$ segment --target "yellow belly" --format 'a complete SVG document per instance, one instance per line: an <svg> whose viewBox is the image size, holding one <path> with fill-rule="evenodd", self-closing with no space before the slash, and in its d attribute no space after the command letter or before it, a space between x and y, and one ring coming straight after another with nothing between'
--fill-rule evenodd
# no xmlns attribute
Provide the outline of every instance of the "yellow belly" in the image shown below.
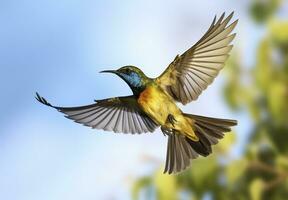
<svg viewBox="0 0 288 200"><path fill-rule="evenodd" d="M193 140L197 141L198 139L193 130L192 125L193 123L191 119L185 117L172 98L165 93L164 93L162 89L154 85L148 86L140 95L138 99L138 103L141 108L146 114L163 127L176 130L184 134ZM173 126L167 119L169 114L173 115L176 121Z"/></svg>

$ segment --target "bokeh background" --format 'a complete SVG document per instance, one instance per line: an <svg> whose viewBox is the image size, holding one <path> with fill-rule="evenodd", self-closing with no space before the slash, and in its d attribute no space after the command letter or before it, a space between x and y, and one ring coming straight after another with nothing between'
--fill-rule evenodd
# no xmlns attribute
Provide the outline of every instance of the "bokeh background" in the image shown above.
<svg viewBox="0 0 288 200"><path fill-rule="evenodd" d="M215 0L190 1L186 0L132 1L52 0L48 1L40 0L0 1L0 89L1 93L0 118L0 199L10 200L115 199L202 199L206 200L215 199L286 199L288 194L288 5L286 0L245 0L237 1ZM191 168L182 174L170 176L162 174L165 158L167 138L163 137L159 130L152 134L132 135L117 134L90 129L68 120L55 111L41 105L35 101L34 96L37 91L55 105L66 106L73 106L91 103L95 99L131 94L127 85L116 76L104 75L97 73L104 69L114 69L127 64L139 66L148 76L155 77L163 71L176 55L182 53L199 39L209 26L215 14L220 16L224 11L228 14L235 10L234 19L241 19L236 29L237 35L231 57L224 69L198 100L183 108L185 112L217 117L237 119L239 123L214 149L214 153L205 159L201 158L193 161Z"/></svg>

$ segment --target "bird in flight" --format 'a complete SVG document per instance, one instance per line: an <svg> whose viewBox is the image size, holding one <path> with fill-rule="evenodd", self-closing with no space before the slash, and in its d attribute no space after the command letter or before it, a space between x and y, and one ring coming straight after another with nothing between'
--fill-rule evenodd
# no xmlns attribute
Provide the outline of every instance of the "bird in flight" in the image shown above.
<svg viewBox="0 0 288 200"><path fill-rule="evenodd" d="M219 139L223 138L225 132L231 131L231 126L238 125L236 120L212 118L182 112L176 103L179 102L184 105L196 99L212 82L224 65L233 46L230 44L237 34L230 34L237 24L238 20L229 23L234 14L232 12L226 19L224 12L219 19L215 17L208 30L198 42L181 55L177 55L173 61L159 77L155 78L149 78L138 68L134 66L124 66L117 70L106 70L101 73L112 73L117 75L127 83L133 92L131 96L116 97L100 100L95 100L95 103L89 105L77 107L62 107L54 106L47 102L45 98L36 93L36 99L40 102L57 110L65 114L66 117L76 122L96 129L133 134L139 133L153 132L160 127L164 135L168 137L167 152L164 173L178 173L189 167L191 160L196 158L200 155L205 157L212 153L211 146L217 144Z"/></svg>

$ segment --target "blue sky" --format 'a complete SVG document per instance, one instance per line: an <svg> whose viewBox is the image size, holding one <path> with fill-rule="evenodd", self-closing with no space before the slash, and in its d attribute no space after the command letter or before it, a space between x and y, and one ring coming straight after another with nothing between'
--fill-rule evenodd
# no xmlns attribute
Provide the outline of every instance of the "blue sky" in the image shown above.
<svg viewBox="0 0 288 200"><path fill-rule="evenodd" d="M138 66L149 76L154 77L161 73L176 55L183 52L197 41L209 26L215 14L235 12L235 19L240 18L235 45L242 55L247 66L252 65L254 60L253 56L259 36L263 35L263 30L254 28L246 13L248 1L212 1L208 0L196 1L103 1L76 0L56 1L36 1L31 0L21 1L0 1L0 68L1 109L0 122L0 199L22 200L51 199L126 199L130 197L130 186L134 177L152 172L159 167L159 163L164 163L166 150L166 140L160 132L135 136L118 134L89 129L66 119L59 113L41 105L35 101L33 94L37 91L52 103L58 105L73 106L91 103L95 99L99 99L130 94L131 92L124 82L115 76L99 74L102 69L113 69L130 64ZM233 118L239 119L239 125L236 129L239 141L235 148L235 156L240 154L250 126L247 116L230 112L223 101L221 91L224 76L221 72L220 75L210 87L200 96L199 100L183 108L186 112L218 117ZM156 158L157 162L145 162L146 157Z"/></svg>

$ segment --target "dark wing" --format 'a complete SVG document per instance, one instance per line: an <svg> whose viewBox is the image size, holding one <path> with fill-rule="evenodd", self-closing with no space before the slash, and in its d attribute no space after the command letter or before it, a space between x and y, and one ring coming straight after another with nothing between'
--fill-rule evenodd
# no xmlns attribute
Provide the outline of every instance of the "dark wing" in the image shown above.
<svg viewBox="0 0 288 200"><path fill-rule="evenodd" d="M214 19L209 29L197 43L180 56L177 56L173 62L168 67L155 81L171 96L177 101L185 104L197 99L200 94L212 83L214 79L222 68L229 55L230 50L232 49L232 45L229 45L234 38L236 34L230 34L237 24L238 20L235 21L229 25L228 24L234 14L232 13L224 20L224 12L221 17L216 21L216 16Z"/></svg>
<svg viewBox="0 0 288 200"><path fill-rule="evenodd" d="M42 97L36 92L36 99L43 104L52 107L65 114L67 118L71 119L78 123L94 128L117 132L130 133L134 134L137 133L152 132L159 126L155 122L139 109L136 99L132 96L111 98L102 100L95 100L96 103L90 105L77 107L58 107L54 106L49 103Z"/></svg>

